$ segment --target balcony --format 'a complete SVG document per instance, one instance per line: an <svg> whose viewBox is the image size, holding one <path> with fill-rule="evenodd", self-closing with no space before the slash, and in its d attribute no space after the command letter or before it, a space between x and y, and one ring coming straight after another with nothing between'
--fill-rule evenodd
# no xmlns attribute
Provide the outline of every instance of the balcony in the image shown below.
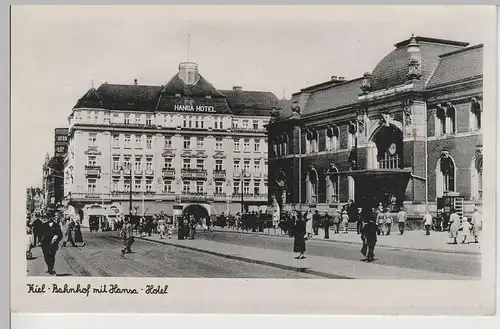
<svg viewBox="0 0 500 329"><path fill-rule="evenodd" d="M213 172L214 178L215 179L225 179L226 177L226 171L224 170L216 170Z"/></svg>
<svg viewBox="0 0 500 329"><path fill-rule="evenodd" d="M154 170L152 169L146 169L145 171L145 175L148 176L154 176Z"/></svg>
<svg viewBox="0 0 500 329"><path fill-rule="evenodd" d="M267 202L268 200L268 195L266 194L244 194L243 197L243 201L245 202L250 201ZM242 197L241 193L236 193L232 195L232 200L235 201L241 201Z"/></svg>
<svg viewBox="0 0 500 329"><path fill-rule="evenodd" d="M208 196L206 192L184 192L181 197L181 200L184 201L203 202L213 201L215 197L211 196Z"/></svg>
<svg viewBox="0 0 500 329"><path fill-rule="evenodd" d="M175 177L175 169L173 168L164 168L163 167L162 172L163 177Z"/></svg>
<svg viewBox="0 0 500 329"><path fill-rule="evenodd" d="M134 175L137 176L142 176L143 172L143 170L141 169L136 169L138 168L134 169Z"/></svg>
<svg viewBox="0 0 500 329"><path fill-rule="evenodd" d="M121 169L117 168L113 168L111 171L111 174L114 176L120 176L121 174Z"/></svg>
<svg viewBox="0 0 500 329"><path fill-rule="evenodd" d="M207 170L205 169L194 169L186 168L181 170L181 174L183 178L192 178L196 179L198 178L202 179L206 179L207 175Z"/></svg>
<svg viewBox="0 0 500 329"><path fill-rule="evenodd" d="M261 178L262 177L262 173L260 172L255 172L253 175L254 178Z"/></svg>
<svg viewBox="0 0 500 329"><path fill-rule="evenodd" d="M100 177L101 172L101 168L100 166L92 165L86 165L85 168L85 173L86 177Z"/></svg>
<svg viewBox="0 0 500 329"><path fill-rule="evenodd" d="M217 194L218 193L214 194L214 201L226 201L227 199L227 195L225 193L221 193Z"/></svg>
<svg viewBox="0 0 500 329"><path fill-rule="evenodd" d="M241 177L242 175L242 173L238 170L237 170L233 172L233 177Z"/></svg>

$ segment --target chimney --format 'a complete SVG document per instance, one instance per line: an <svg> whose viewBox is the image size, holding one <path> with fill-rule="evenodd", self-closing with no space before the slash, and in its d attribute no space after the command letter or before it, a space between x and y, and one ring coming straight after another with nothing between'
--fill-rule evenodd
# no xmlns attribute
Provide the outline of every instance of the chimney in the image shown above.
<svg viewBox="0 0 500 329"><path fill-rule="evenodd" d="M345 79L345 77L340 77L339 75L338 80L344 81Z"/></svg>
<svg viewBox="0 0 500 329"><path fill-rule="evenodd" d="M134 79L134 85L137 85L138 84L138 80L136 79Z"/></svg>
<svg viewBox="0 0 500 329"><path fill-rule="evenodd" d="M331 80L336 80L339 78L336 76L331 76Z"/></svg>
<svg viewBox="0 0 500 329"><path fill-rule="evenodd" d="M242 86L233 86L233 91L242 91Z"/></svg>

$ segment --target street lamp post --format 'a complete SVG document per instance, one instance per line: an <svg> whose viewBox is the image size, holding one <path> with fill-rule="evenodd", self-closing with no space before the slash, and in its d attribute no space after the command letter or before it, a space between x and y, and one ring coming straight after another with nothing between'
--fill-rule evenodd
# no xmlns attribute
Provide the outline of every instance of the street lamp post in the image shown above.
<svg viewBox="0 0 500 329"><path fill-rule="evenodd" d="M244 201L243 184L245 172L245 170L244 168L241 172L241 212L243 215L244 211Z"/></svg>

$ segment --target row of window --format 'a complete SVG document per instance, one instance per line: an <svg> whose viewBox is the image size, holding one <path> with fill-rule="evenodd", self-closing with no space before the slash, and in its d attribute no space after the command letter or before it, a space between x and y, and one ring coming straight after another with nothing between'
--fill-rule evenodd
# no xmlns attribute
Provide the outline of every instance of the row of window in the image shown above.
<svg viewBox="0 0 500 329"><path fill-rule="evenodd" d="M242 186L241 181L235 180L233 186L233 194L240 194L242 189L244 194L248 194L259 195L267 193L267 182L262 182L258 180L254 180L252 184L250 184L250 180L244 180ZM182 181L182 193L189 193L194 192L199 193L206 193L206 182L202 181L187 181ZM135 179L134 181L133 191L148 192L154 192L152 187L153 181L149 179L145 180L139 179ZM131 179L123 179L123 189L120 189L121 181L118 179L113 179L111 187L112 192L125 192L130 191ZM95 193L97 190L97 179L91 178L87 180L87 193ZM163 180L163 193L173 193L173 186L174 182L171 180ZM220 181L215 181L214 195L222 195L223 191L224 183Z"/></svg>
<svg viewBox="0 0 500 329"><path fill-rule="evenodd" d="M104 124L117 123L122 123L126 125L132 125L130 124L140 125L142 124L152 126L155 119L152 115L146 115L124 114L122 118L121 114L115 113L111 118L110 113L104 112L102 121ZM240 128L240 121L242 129L263 129L262 127L268 122L267 120L259 121L261 120L236 119L232 119L232 127L237 129ZM204 116L182 116L182 128L193 128L204 129L207 124L206 117ZM85 112L84 110L80 112L75 112L75 121L79 122L83 121L96 124L100 123L100 119L99 112L93 111ZM222 117L218 116L214 118L213 123L214 129L224 129L226 128ZM174 127L174 115L165 115L165 126Z"/></svg>

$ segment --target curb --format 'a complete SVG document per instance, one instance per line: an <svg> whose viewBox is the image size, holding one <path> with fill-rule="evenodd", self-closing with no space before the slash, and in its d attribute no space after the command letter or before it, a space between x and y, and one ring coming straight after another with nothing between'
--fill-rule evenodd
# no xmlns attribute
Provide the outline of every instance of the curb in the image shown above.
<svg viewBox="0 0 500 329"><path fill-rule="evenodd" d="M481 252L465 251L456 251L440 249L420 248L414 248L394 246L386 245L377 243L377 247L381 247L385 248L405 250L415 251L432 252L436 253L457 254L464 255L481 256ZM252 235L273 237L284 238L289 238L289 235L283 235L263 234L259 232L246 232L215 230L214 228L213 232L224 233L241 234ZM330 239L318 240L320 239L308 239L309 242L315 241L320 242L346 244L363 246L361 242L346 241L342 241Z"/></svg>
<svg viewBox="0 0 500 329"><path fill-rule="evenodd" d="M251 258L221 253L199 248L177 244L175 242L161 241L156 240L143 237L135 237L142 240L176 247L200 252L220 257L256 264L277 268L285 270L309 274L320 276L325 278L336 279L351 279L353 278L333 274L319 271L313 270L307 267L301 267L289 265L278 264L266 261L251 259Z"/></svg>

